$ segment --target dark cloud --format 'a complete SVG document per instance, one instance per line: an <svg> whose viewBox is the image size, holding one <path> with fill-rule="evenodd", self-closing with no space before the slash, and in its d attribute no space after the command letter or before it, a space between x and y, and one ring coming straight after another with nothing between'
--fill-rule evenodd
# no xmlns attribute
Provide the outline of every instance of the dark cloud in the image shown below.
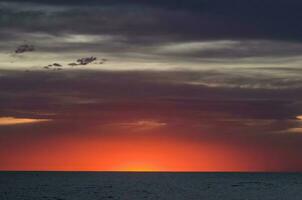
<svg viewBox="0 0 302 200"><path fill-rule="evenodd" d="M1 9L1 23L7 27L16 28L28 28L28 30L45 31L56 33L63 31L70 31L96 33L123 34L130 36L135 34L135 37L146 36L172 36L188 40L223 39L269 39L292 40L301 40L300 32L302 28L298 19L301 19L301 11L302 3L298 1L240 1L236 0L228 1L195 1L192 0L188 1L84 1L64 1L64 9L50 14L42 10L22 10L21 4L15 4L12 9L8 7ZM41 5L52 5L59 9L62 1L26 1ZM89 6L83 8L83 4ZM92 3L95 6L89 7Z"/></svg>
<svg viewBox="0 0 302 200"><path fill-rule="evenodd" d="M227 87L227 83L223 83L218 87L212 87L205 85L187 84L215 74L215 72L153 72L147 71L135 72L110 72L94 71L88 72L78 71L64 71L59 73L37 72L3 72L0 80L1 98L1 115L7 115L10 113L2 113L6 110L14 110L23 109L29 111L42 110L46 113L57 112L63 113L67 110L77 110L80 106L84 111L89 110L113 108L115 104L120 106L116 107L117 111L123 109L123 105L129 110L148 110L145 101L154 106L159 105L158 109L165 106L170 113L170 108L174 108L179 106L184 110L201 110L207 113L225 112L240 118L277 119L292 119L302 111L295 102L302 101L301 88L291 88L269 89L259 87L255 88L241 87L240 84L247 84L238 82L236 87Z"/></svg>
<svg viewBox="0 0 302 200"><path fill-rule="evenodd" d="M130 56L133 60L135 55L150 57L151 62L155 59L168 61L175 60L184 60L188 62L201 62L193 59L208 59L208 62L236 62L236 59L260 57L268 57L272 63L284 62L278 58L286 58L288 62L295 62L301 54L302 47L300 41L302 28L299 22L302 5L299 1L239 1L235 0L229 1L188 1L65 1L23 1L5 2L0 5L0 26L4 28L0 29L0 40L5 41L0 46L0 52L9 52L22 41L35 42L39 52L80 52L87 51L108 53L121 58ZM68 42L57 39L67 37L71 35L112 37L107 40L98 40L87 42ZM203 49L203 43L199 47L189 45L198 42L213 42L212 46ZM224 46L217 46L217 41L227 42ZM179 44L187 45L186 50L179 49ZM264 62L266 61L254 59L250 62ZM166 51L167 46L177 51Z"/></svg>

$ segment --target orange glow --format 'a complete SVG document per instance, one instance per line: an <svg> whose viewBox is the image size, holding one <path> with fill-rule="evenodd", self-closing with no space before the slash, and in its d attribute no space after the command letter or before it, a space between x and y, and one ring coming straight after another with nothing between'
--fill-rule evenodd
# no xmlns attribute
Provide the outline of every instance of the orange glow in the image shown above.
<svg viewBox="0 0 302 200"><path fill-rule="evenodd" d="M191 140L190 142L179 139L148 137L142 138L134 138L124 137L117 139L113 137L103 138L63 138L34 143L31 143L26 146L11 150L11 154L0 153L0 157L6 160L5 164L1 165L1 169L20 170L45 170L100 171L239 171L245 168L242 155L237 151L230 147L217 144L197 143Z"/></svg>
<svg viewBox="0 0 302 200"><path fill-rule="evenodd" d="M164 171L267 171L282 170L284 166L279 166L283 161L280 152L290 161L289 155L294 155L281 149L276 148L272 152L272 147L265 143L261 143L257 140L253 141L252 138L247 142L235 139L218 139L214 137L194 135L184 135L192 130L179 129L172 132L165 123L154 121L139 121L136 123L134 119L131 123L122 123L106 126L95 126L73 131L68 130L68 134L63 130L59 132L55 129L49 133L33 134L30 133L31 129L25 134L7 135L2 135L7 140L0 140L0 170L57 171L137 171L141 172ZM293 156L293 161L297 158ZM278 155L278 157L271 156Z"/></svg>
<svg viewBox="0 0 302 200"><path fill-rule="evenodd" d="M39 119L23 118L7 117L0 117L0 126L3 125L13 125L22 124L35 123L49 121L51 120L45 119Z"/></svg>
<svg viewBox="0 0 302 200"><path fill-rule="evenodd" d="M302 115L300 115L296 117L298 120L302 120Z"/></svg>
<svg viewBox="0 0 302 200"><path fill-rule="evenodd" d="M161 171L160 169L154 166L153 166L147 162L143 163L145 162L128 162L121 166L117 166L113 171L119 171L136 172L146 172Z"/></svg>
<svg viewBox="0 0 302 200"><path fill-rule="evenodd" d="M290 128L292 129L288 129L287 132L292 133L302 133L302 128Z"/></svg>

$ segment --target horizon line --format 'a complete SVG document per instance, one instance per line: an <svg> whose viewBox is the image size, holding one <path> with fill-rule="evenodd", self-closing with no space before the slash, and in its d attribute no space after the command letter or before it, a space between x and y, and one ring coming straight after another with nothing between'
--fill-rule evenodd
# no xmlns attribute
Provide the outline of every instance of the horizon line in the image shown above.
<svg viewBox="0 0 302 200"><path fill-rule="evenodd" d="M39 172L57 172L76 173L302 173L302 171L130 171L118 171L100 170L0 170L0 173L7 172Z"/></svg>

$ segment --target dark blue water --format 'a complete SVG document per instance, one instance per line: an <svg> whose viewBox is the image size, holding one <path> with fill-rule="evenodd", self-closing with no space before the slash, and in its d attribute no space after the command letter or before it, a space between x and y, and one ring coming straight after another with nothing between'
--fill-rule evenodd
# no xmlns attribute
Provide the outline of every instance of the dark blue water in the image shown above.
<svg viewBox="0 0 302 200"><path fill-rule="evenodd" d="M89 200L116 199L125 200L150 199L159 200L163 199L176 200L223 200L227 199L236 200L302 200L302 173L108 173L86 172L0 172L0 200Z"/></svg>

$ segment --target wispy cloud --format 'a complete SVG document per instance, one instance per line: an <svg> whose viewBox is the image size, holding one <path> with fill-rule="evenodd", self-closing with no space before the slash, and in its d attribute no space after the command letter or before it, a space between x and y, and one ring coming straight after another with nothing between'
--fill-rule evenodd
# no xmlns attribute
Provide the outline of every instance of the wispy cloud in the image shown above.
<svg viewBox="0 0 302 200"><path fill-rule="evenodd" d="M154 120L138 120L138 121L115 124L117 126L119 126L123 128L137 130L137 131L150 130L159 128L163 127L167 125L167 123L161 122Z"/></svg>
<svg viewBox="0 0 302 200"><path fill-rule="evenodd" d="M29 124L43 122L52 121L49 119L40 119L24 118L8 117L0 117L0 126L16 125L21 124Z"/></svg>

